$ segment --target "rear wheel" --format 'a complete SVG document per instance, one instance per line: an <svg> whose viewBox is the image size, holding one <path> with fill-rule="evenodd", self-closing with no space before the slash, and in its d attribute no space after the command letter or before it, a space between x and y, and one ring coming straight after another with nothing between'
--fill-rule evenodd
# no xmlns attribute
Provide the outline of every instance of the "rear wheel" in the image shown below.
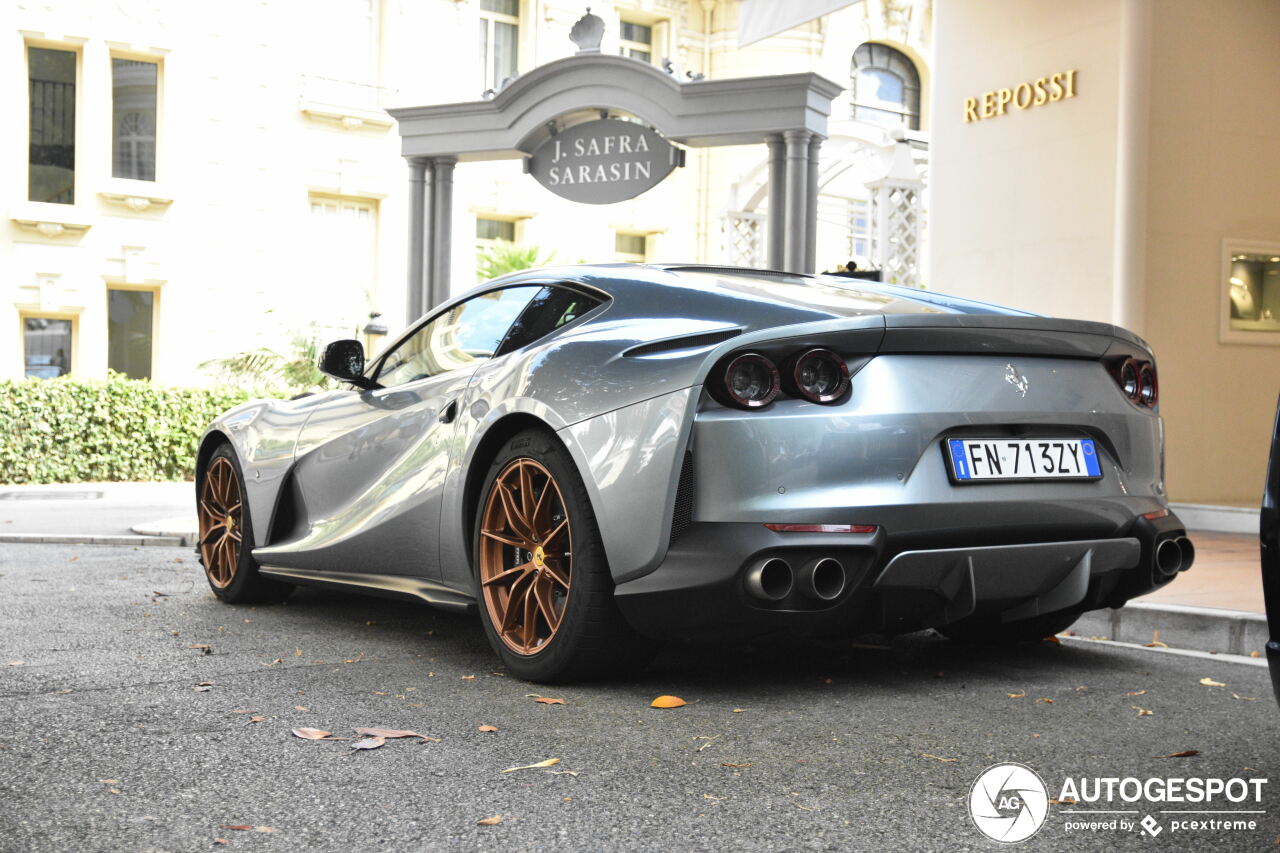
<svg viewBox="0 0 1280 853"><path fill-rule="evenodd" d="M213 453L197 486L197 505L199 525L199 556L211 588L218 598L227 603L268 603L282 601L293 589L293 585L263 578L251 553L253 539L252 522L243 485L243 476L234 452L229 445L224 444Z"/></svg>
<svg viewBox="0 0 1280 853"><path fill-rule="evenodd" d="M531 681L556 682L597 678L628 668L644 658L647 644L626 625L613 600L614 588L597 525L582 481L565 449L552 435L532 429L514 436L496 457L485 481L474 534L474 548L481 617L490 644L513 674Z"/></svg>
<svg viewBox="0 0 1280 853"><path fill-rule="evenodd" d="M1000 622L998 616L967 619L938 629L939 633L955 641L995 644L1002 644L1037 641L1055 635L1069 628L1081 615L1078 611L1062 611L1013 622Z"/></svg>

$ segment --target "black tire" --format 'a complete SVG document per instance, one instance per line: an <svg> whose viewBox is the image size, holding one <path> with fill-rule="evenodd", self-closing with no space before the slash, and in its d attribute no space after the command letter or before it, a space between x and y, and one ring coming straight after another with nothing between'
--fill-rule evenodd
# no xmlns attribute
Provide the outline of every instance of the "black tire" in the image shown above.
<svg viewBox="0 0 1280 853"><path fill-rule="evenodd" d="M1069 628L1081 615L1078 610L1055 612L1013 622L1000 622L998 616L966 619L937 629L943 635L954 641L989 644L1008 644L1038 641L1057 634Z"/></svg>
<svg viewBox="0 0 1280 853"><path fill-rule="evenodd" d="M200 541L196 547L199 560L211 589L222 602L233 604L278 603L288 597L294 588L292 584L263 577L251 552L254 536L242 469L230 444L223 444L214 451L204 469L196 487L197 501L197 515L200 520ZM210 505L206 500L210 476L226 475L229 471L233 476L232 487L225 492L234 503L227 507ZM225 510L222 514L236 518L233 526L226 522L214 523L210 508ZM215 543L222 542L225 535L226 541L219 552ZM225 572L229 566L231 571L228 581ZM240 537L237 541L232 537L233 532Z"/></svg>
<svg viewBox="0 0 1280 853"><path fill-rule="evenodd" d="M509 672L522 679L543 684L593 680L630 671L648 661L654 646L629 627L614 601L614 587L597 524L585 486L567 450L551 432L531 428L510 438L492 461L479 496L473 535L473 574L481 619L488 641ZM500 474L521 463L530 459L553 477L569 523L568 536L570 546L569 585L557 625L545 643L530 653L517 653L501 637L482 588L482 531L490 498ZM503 554L521 554L513 545L497 545Z"/></svg>

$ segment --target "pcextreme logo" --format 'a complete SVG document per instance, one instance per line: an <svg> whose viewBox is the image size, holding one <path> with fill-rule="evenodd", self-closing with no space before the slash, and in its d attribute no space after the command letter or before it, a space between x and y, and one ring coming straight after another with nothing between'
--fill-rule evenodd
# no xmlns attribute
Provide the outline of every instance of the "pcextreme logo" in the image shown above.
<svg viewBox="0 0 1280 853"><path fill-rule="evenodd" d="M969 790L968 809L976 828L993 841L1013 844L1034 836L1048 820L1048 805L1056 803L1064 834L1124 832L1156 837L1168 829L1172 834L1256 830L1266 810L1260 807L1266 778L1167 777L1138 778L1132 777L1066 777L1056 798L1050 801L1043 778L1031 768L1017 763L1000 763L983 770Z"/></svg>

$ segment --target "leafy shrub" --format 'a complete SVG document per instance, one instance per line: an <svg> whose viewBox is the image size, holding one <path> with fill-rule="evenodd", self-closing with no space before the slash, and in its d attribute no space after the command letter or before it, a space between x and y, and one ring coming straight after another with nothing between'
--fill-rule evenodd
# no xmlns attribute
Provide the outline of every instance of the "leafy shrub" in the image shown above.
<svg viewBox="0 0 1280 853"><path fill-rule="evenodd" d="M210 422L223 411L248 399L247 391L234 388L166 388L112 373L106 381L69 377L47 380L0 381L0 483L13 484L105 481L144 481L189 479L193 476L198 440Z"/></svg>

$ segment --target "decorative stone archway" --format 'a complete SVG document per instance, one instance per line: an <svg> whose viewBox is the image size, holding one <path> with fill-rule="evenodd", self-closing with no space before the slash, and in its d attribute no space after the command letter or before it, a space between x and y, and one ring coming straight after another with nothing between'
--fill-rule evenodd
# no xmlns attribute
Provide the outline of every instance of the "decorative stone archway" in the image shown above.
<svg viewBox="0 0 1280 853"><path fill-rule="evenodd" d="M631 58L602 54L595 47L536 68L515 79L489 100L393 109L402 139L402 154L410 164L409 318L416 317L448 297L452 231L451 215L454 165L474 161L527 158L543 140L563 127L606 114L633 116L678 145L700 147L760 143L768 146L770 215L768 226L768 260L771 267L800 272L813 271L819 148L826 135L832 100L843 88L814 73L683 82L651 64Z"/></svg>

